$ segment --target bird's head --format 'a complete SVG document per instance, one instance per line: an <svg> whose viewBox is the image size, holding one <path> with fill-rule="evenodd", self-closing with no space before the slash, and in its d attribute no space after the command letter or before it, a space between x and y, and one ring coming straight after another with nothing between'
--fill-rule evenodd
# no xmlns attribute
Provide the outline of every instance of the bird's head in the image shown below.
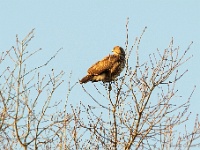
<svg viewBox="0 0 200 150"><path fill-rule="evenodd" d="M116 55L126 56L125 55L125 53L123 48L119 46L115 46L112 50L112 52Z"/></svg>

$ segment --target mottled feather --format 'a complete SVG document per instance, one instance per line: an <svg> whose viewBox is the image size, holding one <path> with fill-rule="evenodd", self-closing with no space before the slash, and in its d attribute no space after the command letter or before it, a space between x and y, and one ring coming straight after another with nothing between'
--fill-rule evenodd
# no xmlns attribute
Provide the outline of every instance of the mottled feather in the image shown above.
<svg viewBox="0 0 200 150"><path fill-rule="evenodd" d="M118 56L116 55L110 55L106 57L100 61L99 61L93 65L88 69L88 74L93 75L98 75L105 71L107 71L113 67L115 63L119 64L118 61Z"/></svg>

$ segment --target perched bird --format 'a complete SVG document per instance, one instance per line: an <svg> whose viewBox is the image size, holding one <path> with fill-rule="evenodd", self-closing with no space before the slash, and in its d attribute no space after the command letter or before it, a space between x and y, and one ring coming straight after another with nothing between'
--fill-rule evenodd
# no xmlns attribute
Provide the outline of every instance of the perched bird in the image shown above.
<svg viewBox="0 0 200 150"><path fill-rule="evenodd" d="M110 82L115 80L120 74L124 68L125 66L125 53L122 47L118 46L115 46L112 51L113 53L113 54L108 56L101 60L97 62L89 68L87 72L88 74L80 80L80 83L86 83L89 81L96 82L100 81L105 82Z"/></svg>

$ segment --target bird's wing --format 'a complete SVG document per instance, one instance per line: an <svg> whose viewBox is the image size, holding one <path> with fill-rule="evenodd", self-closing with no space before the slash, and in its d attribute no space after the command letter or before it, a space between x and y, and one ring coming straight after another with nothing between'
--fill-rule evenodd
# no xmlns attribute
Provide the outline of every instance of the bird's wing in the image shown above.
<svg viewBox="0 0 200 150"><path fill-rule="evenodd" d="M114 55L110 55L106 57L100 61L97 62L88 69L88 74L93 75L98 75L102 73L111 69L112 69L113 65L118 62L118 58L119 60L118 56Z"/></svg>

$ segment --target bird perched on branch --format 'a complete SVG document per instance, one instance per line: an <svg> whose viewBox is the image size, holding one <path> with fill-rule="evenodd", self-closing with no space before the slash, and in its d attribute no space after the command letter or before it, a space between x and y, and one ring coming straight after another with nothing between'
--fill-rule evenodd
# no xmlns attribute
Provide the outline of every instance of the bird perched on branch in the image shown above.
<svg viewBox="0 0 200 150"><path fill-rule="evenodd" d="M113 54L108 56L101 60L97 62L88 69L88 74L80 80L80 83L86 83L90 81L95 82L101 81L104 82L110 82L115 80L120 74L123 70L125 66L125 52L123 48L119 46L115 46L112 51L113 53Z"/></svg>

